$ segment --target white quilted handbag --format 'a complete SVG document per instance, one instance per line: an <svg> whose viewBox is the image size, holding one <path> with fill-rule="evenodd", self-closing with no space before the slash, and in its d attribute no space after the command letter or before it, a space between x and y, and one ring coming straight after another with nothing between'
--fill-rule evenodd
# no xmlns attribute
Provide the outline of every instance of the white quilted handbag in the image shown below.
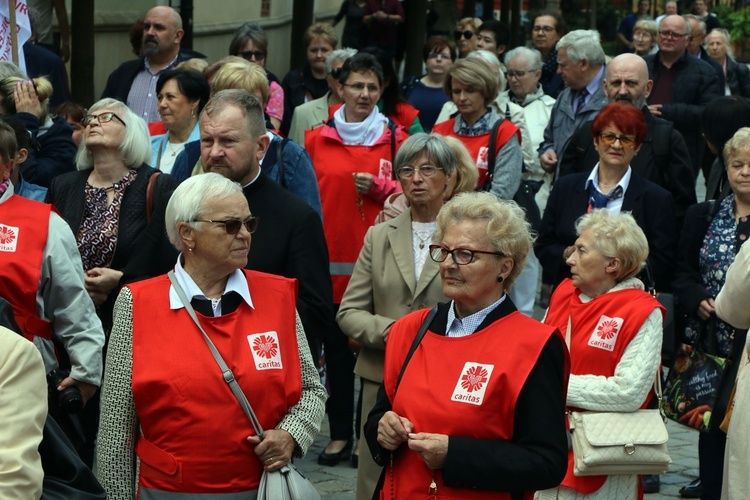
<svg viewBox="0 0 750 500"><path fill-rule="evenodd" d="M574 476L630 474L660 474L666 472L671 462L667 444L669 438L665 423L666 419L660 409L647 409L627 413L580 411L571 411L569 417L574 463ZM657 374L656 386L658 399L661 403L661 387L660 378Z"/></svg>

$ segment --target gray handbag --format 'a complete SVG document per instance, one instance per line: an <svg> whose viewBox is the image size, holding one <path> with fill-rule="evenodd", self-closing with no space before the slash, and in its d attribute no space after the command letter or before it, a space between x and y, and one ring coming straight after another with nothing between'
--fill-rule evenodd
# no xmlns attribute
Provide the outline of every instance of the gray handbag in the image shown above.
<svg viewBox="0 0 750 500"><path fill-rule="evenodd" d="M278 470L270 472L264 470L261 477L256 500L320 500L321 497L311 482L297 470L291 462ZM261 440L265 438L264 431L257 418L248 400L236 381L232 372L225 362L215 346L202 327L189 300L176 279L173 271L169 271L168 276L178 296L189 314L201 332L213 356L221 370L224 381L228 384Z"/></svg>

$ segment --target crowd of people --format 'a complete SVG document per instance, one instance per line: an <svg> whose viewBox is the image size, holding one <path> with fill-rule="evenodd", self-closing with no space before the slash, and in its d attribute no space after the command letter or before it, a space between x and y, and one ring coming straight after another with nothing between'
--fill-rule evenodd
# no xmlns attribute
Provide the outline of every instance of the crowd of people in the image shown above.
<svg viewBox="0 0 750 500"><path fill-rule="evenodd" d="M69 101L67 85L0 63L0 414L8 425L0 435L0 497L40 498L45 472L39 448L48 415L55 420L111 499L254 498L263 474L278 471L306 453L328 414L330 440L316 460L325 467L347 462L358 469L356 499L429 497L631 499L659 490L659 475L575 476L567 411L630 412L658 404L651 390L655 375L668 368L678 342L690 343L739 365L746 356L750 195L750 69L732 56L730 37L702 0L681 16L675 1L656 6L642 0L617 31L618 54L606 54L597 30L569 30L560 12L544 11L532 16L528 46L512 47L509 27L496 19L446 19L452 10L434 8L422 51L424 73L399 79L408 20L399 0L345 0L334 20L309 25L302 40L307 62L279 78L266 68L275 51L261 25L248 21L235 30L225 58L210 62L181 52L182 19L173 7L154 6L133 27L131 37L137 57L112 70L100 100L85 107ZM713 427L699 436L700 478L679 490L685 498L742 498L747 494L749 374L740 368L731 402L735 409L727 434ZM661 293L677 296L677 339L664 337ZM266 434L258 437L232 392L244 392ZM706 181L706 200L697 200L696 183ZM333 27L344 20L342 44ZM230 368L220 370L215 349Z"/></svg>

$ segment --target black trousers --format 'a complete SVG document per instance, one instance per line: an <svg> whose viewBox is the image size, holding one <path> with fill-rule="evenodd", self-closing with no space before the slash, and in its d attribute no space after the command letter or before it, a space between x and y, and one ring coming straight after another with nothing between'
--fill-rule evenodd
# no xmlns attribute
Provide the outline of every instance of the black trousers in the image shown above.
<svg viewBox="0 0 750 500"><path fill-rule="evenodd" d="M349 347L348 338L341 330L335 321L323 341L325 351L326 371L330 394L326 406L329 419L330 433L331 440L348 440L353 436L354 413L354 383L355 379L353 371L356 359ZM334 315L338 312L339 304L334 304Z"/></svg>
<svg viewBox="0 0 750 500"><path fill-rule="evenodd" d="M719 500L721 496L723 477L723 472L724 456L726 444L726 434L720 431L713 432L701 432L699 436L699 462L701 483L703 490L701 500Z"/></svg>

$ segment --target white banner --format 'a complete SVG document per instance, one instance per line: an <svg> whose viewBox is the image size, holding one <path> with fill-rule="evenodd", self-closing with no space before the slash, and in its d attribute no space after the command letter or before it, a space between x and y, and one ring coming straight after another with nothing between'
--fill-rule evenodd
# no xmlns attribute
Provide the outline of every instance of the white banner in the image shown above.
<svg viewBox="0 0 750 500"><path fill-rule="evenodd" d="M28 9L26 0L0 0L0 60L13 61L13 49L18 55L18 65L23 72L26 73L25 61L22 47L26 41L30 38L31 32L28 15ZM16 25L14 28L17 34L17 47L12 47L12 34L10 17L9 12L9 5L15 4L15 19Z"/></svg>

